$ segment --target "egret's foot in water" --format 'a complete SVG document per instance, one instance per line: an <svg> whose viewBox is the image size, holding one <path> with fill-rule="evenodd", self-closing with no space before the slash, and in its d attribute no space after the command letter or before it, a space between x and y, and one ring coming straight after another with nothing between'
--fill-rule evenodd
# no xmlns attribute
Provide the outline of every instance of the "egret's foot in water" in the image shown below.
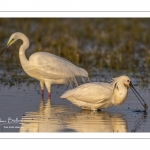
<svg viewBox="0 0 150 150"><path fill-rule="evenodd" d="M48 92L48 98L51 98L51 93Z"/></svg>
<svg viewBox="0 0 150 150"><path fill-rule="evenodd" d="M41 93L42 96L42 100L44 97L44 90L41 90L42 95Z"/></svg>

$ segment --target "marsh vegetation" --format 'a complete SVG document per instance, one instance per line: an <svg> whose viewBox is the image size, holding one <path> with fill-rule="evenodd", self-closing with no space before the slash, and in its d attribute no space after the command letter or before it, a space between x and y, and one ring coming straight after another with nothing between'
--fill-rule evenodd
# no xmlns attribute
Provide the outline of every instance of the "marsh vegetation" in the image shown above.
<svg viewBox="0 0 150 150"><path fill-rule="evenodd" d="M112 76L124 74L132 76L135 78L139 78L144 82L149 82L150 64L150 19L148 18L0 18L0 43L1 51L7 43L8 39L12 33L19 31L27 35L30 41L30 46L26 53L28 59L32 53L40 51L49 52L65 58L77 65L87 70L91 78L93 75L102 76L106 73ZM23 81L37 82L30 77L22 70L19 58L18 51L21 41L18 41L14 44L1 56L0 67L1 70L0 75L1 82L12 82L9 84L13 85L16 82L25 82Z"/></svg>

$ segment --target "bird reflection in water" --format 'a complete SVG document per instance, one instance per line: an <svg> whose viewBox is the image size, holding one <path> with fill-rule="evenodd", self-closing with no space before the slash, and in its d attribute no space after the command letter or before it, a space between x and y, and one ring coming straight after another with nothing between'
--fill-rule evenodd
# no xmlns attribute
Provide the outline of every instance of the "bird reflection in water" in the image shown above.
<svg viewBox="0 0 150 150"><path fill-rule="evenodd" d="M68 106L58 105L60 106L52 105L50 104L50 100L49 98L44 106L44 100L41 100L38 111L36 112L27 112L25 116L22 117L20 132L125 132L127 131L127 127L126 122L122 115L123 114L118 114L107 112L102 112L104 111L99 112L83 111L83 110L80 112Z"/></svg>
<svg viewBox="0 0 150 150"><path fill-rule="evenodd" d="M125 119L122 116L122 114L114 114L107 112L93 112L85 110L80 113L78 113L73 116L73 115L67 118L65 118L65 122L66 122L68 128L72 128L73 129L77 132L125 132L127 131L127 127Z"/></svg>
<svg viewBox="0 0 150 150"><path fill-rule="evenodd" d="M49 98L44 106L44 100L42 99L40 103L39 108L37 112L27 112L25 116L22 117L22 121L21 125L20 132L51 132L61 130L63 127L62 123L59 121L62 120L58 117L54 115L56 115L62 111L60 109L60 112L57 108L52 109L51 107L50 100Z"/></svg>

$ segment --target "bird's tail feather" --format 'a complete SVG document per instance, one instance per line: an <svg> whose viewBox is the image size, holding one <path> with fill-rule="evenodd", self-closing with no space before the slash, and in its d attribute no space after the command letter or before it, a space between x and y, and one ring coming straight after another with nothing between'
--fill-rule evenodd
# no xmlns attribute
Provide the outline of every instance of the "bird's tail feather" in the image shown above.
<svg viewBox="0 0 150 150"><path fill-rule="evenodd" d="M69 90L67 91L60 96L60 98L67 98L71 96L74 91L75 90Z"/></svg>

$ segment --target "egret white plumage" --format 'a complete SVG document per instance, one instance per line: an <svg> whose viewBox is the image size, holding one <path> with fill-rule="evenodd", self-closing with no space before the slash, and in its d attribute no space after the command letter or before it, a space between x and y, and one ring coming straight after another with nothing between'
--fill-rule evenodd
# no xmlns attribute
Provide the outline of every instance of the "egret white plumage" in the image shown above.
<svg viewBox="0 0 150 150"><path fill-rule="evenodd" d="M113 78L111 82L111 83L98 82L88 83L82 85L77 87L74 89L66 91L65 93L61 95L61 98L65 98L74 104L83 109L87 109L94 110L103 109L114 105L115 106L122 104L126 99L127 97L128 89L130 86L134 93L140 101L144 108L147 109L148 107L144 100L142 98L135 89L129 77L127 76L119 76L121 77Z"/></svg>
<svg viewBox="0 0 150 150"><path fill-rule="evenodd" d="M37 52L31 55L28 61L27 57L26 59L25 52L26 50L29 46L29 40L27 37L27 36L20 32L15 32L17 33L13 33L10 37L6 47L4 49L0 54L1 54L11 45L17 40L19 39L23 41L23 43L20 47L19 52L20 61L23 69L28 75L40 81L40 84L42 92L42 96L44 96L44 83L48 91L48 97L50 97L51 85L54 84L66 84L70 83L71 84L76 84L74 85L78 86L78 81L77 83L76 77L78 77L82 78L83 83L85 83L84 77L87 78L88 78L88 73L83 69L76 66L70 62L60 57L50 53L44 52Z"/></svg>

